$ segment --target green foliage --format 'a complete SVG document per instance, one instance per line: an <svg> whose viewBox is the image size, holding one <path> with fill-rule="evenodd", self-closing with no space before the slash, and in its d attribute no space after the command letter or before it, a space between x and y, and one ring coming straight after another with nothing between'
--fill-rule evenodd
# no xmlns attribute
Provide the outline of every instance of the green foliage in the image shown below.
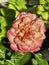
<svg viewBox="0 0 49 65"><path fill-rule="evenodd" d="M1 40L4 36L5 38L6 28L5 27L7 26L6 19L2 16L0 16L0 43L1 41Z"/></svg>
<svg viewBox="0 0 49 65"><path fill-rule="evenodd" d="M49 4L49 0L45 0L48 2Z"/></svg>
<svg viewBox="0 0 49 65"><path fill-rule="evenodd" d="M17 0L9 0L7 1L11 4L15 4L15 1Z"/></svg>
<svg viewBox="0 0 49 65"><path fill-rule="evenodd" d="M41 16L42 16L43 19L48 20L49 16L48 17L48 12L42 12Z"/></svg>
<svg viewBox="0 0 49 65"><path fill-rule="evenodd" d="M7 65L22 65L26 64L29 60L31 56L31 54L29 53L21 53L15 52L11 57L11 59L10 60L6 60Z"/></svg>
<svg viewBox="0 0 49 65"><path fill-rule="evenodd" d="M35 65L48 65L47 61L44 59L43 59L41 54L39 53L35 54L33 55L35 55L35 59L32 59L32 64Z"/></svg>
<svg viewBox="0 0 49 65"><path fill-rule="evenodd" d="M15 63L18 65L23 65L28 62L31 56L31 54L29 53L16 53L15 59Z"/></svg>
<svg viewBox="0 0 49 65"><path fill-rule="evenodd" d="M25 5L26 4L25 0L20 0L22 1L18 0L16 2L16 6L18 10L20 10L27 9Z"/></svg>
<svg viewBox="0 0 49 65"><path fill-rule="evenodd" d="M0 65L4 65L4 60L0 60Z"/></svg>
<svg viewBox="0 0 49 65"><path fill-rule="evenodd" d="M26 1L24 0L19 1L21 0L9 0L9 3L13 5L14 7L20 11L24 9L26 9L28 8L24 5L26 5Z"/></svg>
<svg viewBox="0 0 49 65"><path fill-rule="evenodd" d="M38 11L44 11L44 7L42 5L38 5L37 8Z"/></svg>
<svg viewBox="0 0 49 65"><path fill-rule="evenodd" d="M38 65L38 64L37 60L33 58L32 60L32 64L34 65Z"/></svg>
<svg viewBox="0 0 49 65"><path fill-rule="evenodd" d="M9 46L9 41L5 40L6 41L2 40L6 38L7 40L6 36L6 33L9 28L10 28L12 24L15 19L16 16L21 12L27 10L28 12L28 8L26 6L27 3L26 0L8 0L8 4L9 3L7 7L8 8L0 8L0 65L24 65L28 63L31 59L31 53L20 53L11 51L8 46ZM49 28L49 4L46 3L49 3L49 0L39 0L39 5L34 5L31 10L31 12L35 13L36 14L44 20L47 28ZM39 54L34 54L35 58L32 58L32 64L35 65L48 65L47 61L43 59L41 54L37 53ZM7 49L8 49L8 50L7 51Z"/></svg>
<svg viewBox="0 0 49 65"><path fill-rule="evenodd" d="M5 53L6 49L0 42L0 58L5 58Z"/></svg>
<svg viewBox="0 0 49 65"><path fill-rule="evenodd" d="M47 1L45 0L39 0L40 4L44 4L43 5L47 3Z"/></svg>
<svg viewBox="0 0 49 65"><path fill-rule="evenodd" d="M7 30L11 27L11 25L15 19L15 18L19 13L21 11L24 9L24 10L27 9L26 4L25 6L26 2L25 0L19 1L21 0L8 0L9 4L7 8L0 8L0 15L1 13L0 18L0 43L2 39L3 38L7 36L5 35ZM21 5L22 5L22 6L21 7ZM6 28L5 29L5 27L6 27Z"/></svg>
<svg viewBox="0 0 49 65"><path fill-rule="evenodd" d="M32 12L36 14L43 19L45 24L46 24L46 27L48 30L49 26L49 0L39 0L39 5L34 5L32 8Z"/></svg>

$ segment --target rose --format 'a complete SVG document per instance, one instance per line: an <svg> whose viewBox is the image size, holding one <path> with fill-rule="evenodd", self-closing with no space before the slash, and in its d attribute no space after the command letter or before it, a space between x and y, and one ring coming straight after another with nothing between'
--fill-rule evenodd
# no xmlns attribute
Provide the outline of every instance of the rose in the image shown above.
<svg viewBox="0 0 49 65"><path fill-rule="evenodd" d="M35 14L27 13L23 12L19 14L16 19L12 25L12 27L8 30L7 35L8 40L9 38L10 44L10 48L15 51L22 52L35 52L39 50L40 50L40 48L42 45L43 41L45 38L45 34L44 34L46 31L44 22L41 18L37 18Z"/></svg>

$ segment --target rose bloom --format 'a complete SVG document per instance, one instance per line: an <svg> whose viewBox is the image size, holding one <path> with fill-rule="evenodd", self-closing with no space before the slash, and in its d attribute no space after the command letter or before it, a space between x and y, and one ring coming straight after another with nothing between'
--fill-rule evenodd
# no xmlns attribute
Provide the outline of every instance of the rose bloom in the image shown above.
<svg viewBox="0 0 49 65"><path fill-rule="evenodd" d="M40 48L42 45L43 41L45 38L45 34L44 34L46 31L44 22L41 18L37 18L35 14L24 12L23 12L19 14L16 19L12 25L12 26L7 32L7 37L9 40L10 44L10 48L15 51L22 52L32 52L32 53L37 51L41 49Z"/></svg>

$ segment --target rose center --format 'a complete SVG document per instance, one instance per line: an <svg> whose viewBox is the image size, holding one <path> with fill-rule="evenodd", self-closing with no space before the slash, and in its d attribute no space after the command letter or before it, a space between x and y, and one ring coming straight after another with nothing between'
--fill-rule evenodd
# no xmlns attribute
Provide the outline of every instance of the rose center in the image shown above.
<svg viewBox="0 0 49 65"><path fill-rule="evenodd" d="M30 41L35 42L37 38L38 39L40 37L40 32L38 36L36 33L38 33L35 29L36 27L34 24L31 24L31 22L26 22L26 23L22 22L20 24L18 24L18 30L16 32L18 31L18 33L17 36L21 41L26 42L28 41L30 43ZM25 40L25 39L27 39ZM28 40L26 41L26 40ZM29 41L29 40L31 40ZM38 30L38 29L37 30ZM25 41L24 40L25 40Z"/></svg>

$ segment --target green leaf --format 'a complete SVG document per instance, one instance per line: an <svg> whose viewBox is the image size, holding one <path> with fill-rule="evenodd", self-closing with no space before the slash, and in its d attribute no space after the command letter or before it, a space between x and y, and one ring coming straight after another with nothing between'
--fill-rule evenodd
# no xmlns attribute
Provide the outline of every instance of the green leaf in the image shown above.
<svg viewBox="0 0 49 65"><path fill-rule="evenodd" d="M41 11L37 11L37 14L40 15L41 15L42 12Z"/></svg>
<svg viewBox="0 0 49 65"><path fill-rule="evenodd" d="M26 5L26 1L24 0L16 0L16 6L18 10L20 10L27 9Z"/></svg>
<svg viewBox="0 0 49 65"><path fill-rule="evenodd" d="M2 16L0 16L0 23L3 28L6 26L7 26L7 24L6 19Z"/></svg>
<svg viewBox="0 0 49 65"><path fill-rule="evenodd" d="M6 8L5 10L5 8L1 8L1 14L5 17L13 17L15 14L15 10L14 9L10 9Z"/></svg>
<svg viewBox="0 0 49 65"><path fill-rule="evenodd" d="M44 11L44 9L42 5L38 5L37 8L38 11Z"/></svg>
<svg viewBox="0 0 49 65"><path fill-rule="evenodd" d="M19 11L16 11L15 18L16 18L19 13Z"/></svg>
<svg viewBox="0 0 49 65"><path fill-rule="evenodd" d="M5 16L5 12L3 8L1 8L0 11L3 16Z"/></svg>
<svg viewBox="0 0 49 65"><path fill-rule="evenodd" d="M6 65L15 65L15 63L11 62L13 61L7 60L6 61Z"/></svg>
<svg viewBox="0 0 49 65"><path fill-rule="evenodd" d="M0 60L0 65L4 65L4 60Z"/></svg>
<svg viewBox="0 0 49 65"><path fill-rule="evenodd" d="M9 4L8 8L11 9L15 10L15 18L19 13L19 11L11 4Z"/></svg>
<svg viewBox="0 0 49 65"><path fill-rule="evenodd" d="M38 65L38 64L37 60L33 58L32 61L32 65Z"/></svg>
<svg viewBox="0 0 49 65"><path fill-rule="evenodd" d="M49 11L49 4L43 7L45 8L45 9Z"/></svg>
<svg viewBox="0 0 49 65"><path fill-rule="evenodd" d="M49 4L49 0L45 0L48 2Z"/></svg>
<svg viewBox="0 0 49 65"><path fill-rule="evenodd" d="M35 56L37 55L39 58L42 58L42 54L40 53L36 53Z"/></svg>
<svg viewBox="0 0 49 65"><path fill-rule="evenodd" d="M2 16L0 16L0 42L4 36L5 37L6 32L6 28L5 28L7 25L6 19Z"/></svg>
<svg viewBox="0 0 49 65"><path fill-rule="evenodd" d="M39 3L44 5L45 4L48 2L44 0L39 0Z"/></svg>
<svg viewBox="0 0 49 65"><path fill-rule="evenodd" d="M45 59L41 58L38 54L35 54L35 57L38 62L39 65L48 65L48 63Z"/></svg>
<svg viewBox="0 0 49 65"><path fill-rule="evenodd" d="M7 29L11 27L11 25L13 22L15 18L15 10L11 9L4 9L5 17L5 18L7 22Z"/></svg>
<svg viewBox="0 0 49 65"><path fill-rule="evenodd" d="M5 58L5 53L6 49L1 43L0 45L0 58Z"/></svg>
<svg viewBox="0 0 49 65"><path fill-rule="evenodd" d="M9 4L8 7L10 9L16 10L17 9L13 6L15 5Z"/></svg>
<svg viewBox="0 0 49 65"><path fill-rule="evenodd" d="M15 4L15 1L17 0L9 0L7 1L11 4Z"/></svg>
<svg viewBox="0 0 49 65"><path fill-rule="evenodd" d="M9 3L13 5L15 5L13 6L17 8L16 9L20 10L27 9L26 4L25 6L26 2L25 0L9 0Z"/></svg>
<svg viewBox="0 0 49 65"><path fill-rule="evenodd" d="M29 60L31 56L31 54L29 53L16 53L15 56L15 61L16 65L22 65L26 64Z"/></svg>
<svg viewBox="0 0 49 65"><path fill-rule="evenodd" d="M16 52L12 54L11 59L12 60L6 60L6 64L9 65L22 65L26 64L29 60L31 56L31 54L29 53L20 53Z"/></svg>
<svg viewBox="0 0 49 65"><path fill-rule="evenodd" d="M48 12L43 12L41 15L43 19L48 20Z"/></svg>

